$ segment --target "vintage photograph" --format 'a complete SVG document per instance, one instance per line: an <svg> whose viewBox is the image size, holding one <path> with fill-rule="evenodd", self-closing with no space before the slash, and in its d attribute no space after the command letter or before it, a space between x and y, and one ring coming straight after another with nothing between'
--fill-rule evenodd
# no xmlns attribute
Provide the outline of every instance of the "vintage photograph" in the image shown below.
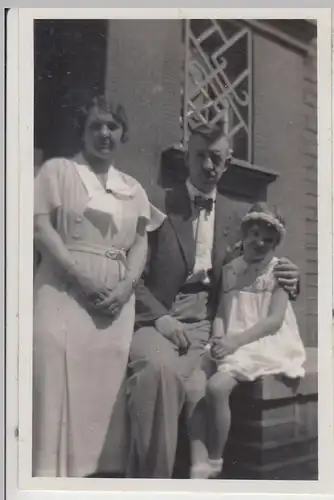
<svg viewBox="0 0 334 500"><path fill-rule="evenodd" d="M32 385L32 476L46 478L129 478L318 481L318 190L317 21L311 19L34 19L34 274Z"/></svg>

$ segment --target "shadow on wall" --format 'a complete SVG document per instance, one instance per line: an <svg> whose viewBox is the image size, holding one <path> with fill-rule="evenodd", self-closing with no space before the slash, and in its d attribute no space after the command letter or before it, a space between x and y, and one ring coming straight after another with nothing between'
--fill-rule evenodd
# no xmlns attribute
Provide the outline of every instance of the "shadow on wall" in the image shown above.
<svg viewBox="0 0 334 500"><path fill-rule="evenodd" d="M160 167L158 178L158 184L164 189L170 189L177 184L180 184L185 182L188 176L188 169L186 165L185 152L181 149L175 148L177 147L172 147L162 152L161 156Z"/></svg>

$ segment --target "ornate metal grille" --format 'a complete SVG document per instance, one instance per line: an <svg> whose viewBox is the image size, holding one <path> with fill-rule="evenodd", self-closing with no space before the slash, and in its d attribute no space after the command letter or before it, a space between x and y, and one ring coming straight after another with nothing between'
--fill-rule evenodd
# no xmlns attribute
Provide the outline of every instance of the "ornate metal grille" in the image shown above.
<svg viewBox="0 0 334 500"><path fill-rule="evenodd" d="M230 136L235 157L252 162L252 35L250 29L237 20L193 19L185 20L184 31L185 62L184 67L184 87L182 91L182 112L181 119L183 134L183 147L187 143L189 131L202 123L213 123L223 119L226 133Z"/></svg>

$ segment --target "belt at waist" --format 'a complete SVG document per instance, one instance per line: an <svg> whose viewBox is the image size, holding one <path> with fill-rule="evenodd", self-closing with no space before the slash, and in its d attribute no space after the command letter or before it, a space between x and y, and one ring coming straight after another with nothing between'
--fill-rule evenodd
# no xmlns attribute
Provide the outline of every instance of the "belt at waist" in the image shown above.
<svg viewBox="0 0 334 500"><path fill-rule="evenodd" d="M196 294L205 291L209 292L211 288L211 284L209 283L196 282L194 283L187 283L183 285L179 291L180 293L189 294Z"/></svg>
<svg viewBox="0 0 334 500"><path fill-rule="evenodd" d="M84 243L71 243L66 245L69 250L72 251L87 253L104 256L109 259L121 261L127 268L126 252L122 249L118 249L114 247L106 247L91 245Z"/></svg>

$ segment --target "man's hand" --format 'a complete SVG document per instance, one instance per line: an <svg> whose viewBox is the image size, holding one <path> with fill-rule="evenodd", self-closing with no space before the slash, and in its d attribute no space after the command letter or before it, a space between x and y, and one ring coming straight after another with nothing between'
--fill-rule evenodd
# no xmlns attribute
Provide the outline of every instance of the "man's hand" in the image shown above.
<svg viewBox="0 0 334 500"><path fill-rule="evenodd" d="M223 359L226 355L232 354L240 347L238 337L236 334L231 336L226 336L218 338L214 338L212 344L211 350L211 354L214 359L218 361Z"/></svg>
<svg viewBox="0 0 334 500"><path fill-rule="evenodd" d="M175 344L179 349L183 351L187 351L190 345L190 342L188 337L181 322L180 322L169 315L166 315L159 318L155 321L155 325L158 331L165 337Z"/></svg>
<svg viewBox="0 0 334 500"><path fill-rule="evenodd" d="M299 268L288 259L286 258L281 258L275 266L274 269L274 275L279 285L283 287L288 293L296 292L298 282L300 277L300 273Z"/></svg>

